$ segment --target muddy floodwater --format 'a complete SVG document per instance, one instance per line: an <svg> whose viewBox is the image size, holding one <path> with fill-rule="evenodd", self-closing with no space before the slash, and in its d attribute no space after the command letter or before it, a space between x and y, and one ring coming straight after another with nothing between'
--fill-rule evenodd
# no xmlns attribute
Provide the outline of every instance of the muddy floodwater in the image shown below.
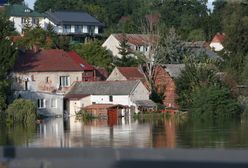
<svg viewBox="0 0 248 168"><path fill-rule="evenodd" d="M78 120L74 117L64 120L61 118L53 118L44 120L41 124L33 124L25 127L20 125L13 127L0 126L0 146L13 145L27 147L117 147L158 148L243 148L248 149L248 120L232 120L216 122L217 121L191 121L187 119L178 119L172 118L168 119L164 118L150 119L141 119L123 118L114 123L116 124L110 123L106 120L98 120L86 121Z"/></svg>

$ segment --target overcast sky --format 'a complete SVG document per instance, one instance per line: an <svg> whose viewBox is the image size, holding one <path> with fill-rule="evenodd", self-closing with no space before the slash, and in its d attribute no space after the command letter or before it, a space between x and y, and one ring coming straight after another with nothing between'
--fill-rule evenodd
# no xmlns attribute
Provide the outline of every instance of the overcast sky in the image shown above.
<svg viewBox="0 0 248 168"><path fill-rule="evenodd" d="M29 5L28 6L32 9L33 9L34 3L36 0L25 0L25 3ZM208 0L208 8L212 9L213 8L212 3L214 0Z"/></svg>

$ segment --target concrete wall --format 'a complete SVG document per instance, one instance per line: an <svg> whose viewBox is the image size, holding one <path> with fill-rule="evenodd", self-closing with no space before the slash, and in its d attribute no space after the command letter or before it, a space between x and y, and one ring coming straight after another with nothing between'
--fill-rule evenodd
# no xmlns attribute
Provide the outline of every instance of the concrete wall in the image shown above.
<svg viewBox="0 0 248 168"><path fill-rule="evenodd" d="M111 73L107 79L107 81L122 80L127 80L126 77L123 76L120 72L116 66L115 68Z"/></svg>
<svg viewBox="0 0 248 168"><path fill-rule="evenodd" d="M57 115L62 116L63 114L63 97L64 97L63 95L53 94L39 92L23 91L16 91L15 94L16 97L21 97L25 99L28 99L32 101L37 104L39 98L40 99L45 99L45 108L39 109L38 107L38 114L44 115L47 116L55 116ZM56 107L52 107L51 104L52 99L56 101Z"/></svg>

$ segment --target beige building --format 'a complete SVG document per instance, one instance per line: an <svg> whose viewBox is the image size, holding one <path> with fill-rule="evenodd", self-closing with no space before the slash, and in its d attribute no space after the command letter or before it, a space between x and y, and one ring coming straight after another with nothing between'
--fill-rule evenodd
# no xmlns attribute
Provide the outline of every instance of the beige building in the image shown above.
<svg viewBox="0 0 248 168"><path fill-rule="evenodd" d="M21 97L32 100L36 102L38 107L38 112L43 115L63 115L66 105L64 102L64 95L70 88L73 82L80 81L91 81L95 79L95 71L93 67L80 58L76 53L72 52L66 52L62 50L43 50L36 53L29 51L31 52L20 53L12 75L13 80L12 85L12 89L17 97Z"/></svg>

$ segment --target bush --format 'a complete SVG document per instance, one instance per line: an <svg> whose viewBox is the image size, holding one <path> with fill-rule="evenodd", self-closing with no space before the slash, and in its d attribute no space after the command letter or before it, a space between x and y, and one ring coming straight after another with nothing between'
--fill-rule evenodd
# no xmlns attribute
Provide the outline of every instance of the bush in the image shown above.
<svg viewBox="0 0 248 168"><path fill-rule="evenodd" d="M206 86L200 87L194 91L193 92L191 96L192 96L192 102L190 108L191 115L195 118L208 118L215 119L237 117L240 115L241 110L237 102L231 96L230 92L227 88L219 86L220 85L215 85L211 86Z"/></svg>
<svg viewBox="0 0 248 168"><path fill-rule="evenodd" d="M6 111L6 121L11 124L17 123L21 123L25 124L35 122L35 121L37 117L37 112L36 114L37 109L35 103L29 100L20 99L16 99L13 103L9 105Z"/></svg>

